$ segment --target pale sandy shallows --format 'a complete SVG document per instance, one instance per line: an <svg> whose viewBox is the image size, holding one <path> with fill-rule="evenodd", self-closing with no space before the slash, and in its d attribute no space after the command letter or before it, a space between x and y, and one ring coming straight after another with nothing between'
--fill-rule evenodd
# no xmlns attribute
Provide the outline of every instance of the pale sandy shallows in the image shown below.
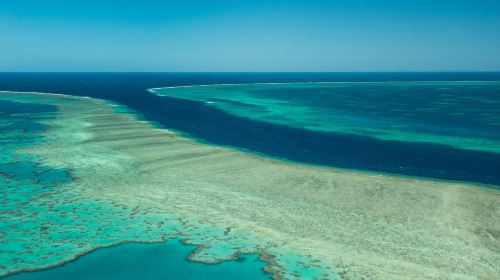
<svg viewBox="0 0 500 280"><path fill-rule="evenodd" d="M78 183L86 189L85 195L112 202L134 205L143 204L218 227L229 228L254 236L258 247L276 256L277 260L284 258L287 251L300 252L333 268L340 277L348 279L498 279L500 272L500 191L461 183L434 182L429 180L407 178L296 164L266 158L234 150L197 143L166 130L159 129L131 114L117 114L109 104L97 100L54 97L44 99L59 105L59 117L50 121L54 128L47 133L54 136L49 143L27 151L40 157L48 164L71 168L78 178Z"/></svg>

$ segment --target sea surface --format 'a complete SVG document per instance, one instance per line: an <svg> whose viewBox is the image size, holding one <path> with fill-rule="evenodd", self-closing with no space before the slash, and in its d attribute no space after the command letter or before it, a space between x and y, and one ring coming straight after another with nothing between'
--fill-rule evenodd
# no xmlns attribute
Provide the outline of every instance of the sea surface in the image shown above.
<svg viewBox="0 0 500 280"><path fill-rule="evenodd" d="M372 173L380 173L440 180L462 181L497 189L500 185L500 73L211 73L0 73L0 91L45 92L97 98L125 106L147 120L200 142L237 149L269 157L308 164L334 167ZM234 260L215 265L191 262L185 259L196 247L173 241L152 243L130 243L99 249L66 263L59 260L66 250L77 251L87 247L83 244L69 248L59 247L57 239L71 240L74 226L93 242L102 232L111 233L103 244L118 243L120 235L113 232L124 226L132 228L134 224L153 224L157 222L131 219L117 208L104 208L96 203L77 200L66 194L65 184L74 180L68 170L40 164L36 157L26 156L17 151L44 142L44 121L52 119L57 107L52 105L0 100L0 213L2 238L14 240L36 233L38 238L52 241L44 245L20 242L0 244L0 248L21 254L35 250L47 256L41 266L60 263L64 265L32 272L17 273L5 279L184 279L230 279L239 274L238 279L270 279L262 268L269 263L259 260L259 254L243 254ZM11 258L8 254L0 254L0 268L33 260ZM62 224L58 233L46 231L53 224ZM58 206L52 202L66 201ZM108 224L102 226L103 216ZM56 249L56 254L45 254ZM141 236L139 230L132 235Z"/></svg>

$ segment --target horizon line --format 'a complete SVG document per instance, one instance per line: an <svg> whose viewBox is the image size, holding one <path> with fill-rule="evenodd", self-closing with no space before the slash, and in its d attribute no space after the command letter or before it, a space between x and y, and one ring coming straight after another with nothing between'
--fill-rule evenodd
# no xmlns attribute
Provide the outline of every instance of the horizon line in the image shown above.
<svg viewBox="0 0 500 280"><path fill-rule="evenodd" d="M179 74L200 73L206 74L215 73L213 74L222 73L226 74L237 73L292 73L309 73L313 74L316 73L320 74L322 73L326 74L343 73L500 73L500 69L498 70L428 70L404 70L382 71L0 71L0 74L15 73L170 73L174 74L179 73Z"/></svg>

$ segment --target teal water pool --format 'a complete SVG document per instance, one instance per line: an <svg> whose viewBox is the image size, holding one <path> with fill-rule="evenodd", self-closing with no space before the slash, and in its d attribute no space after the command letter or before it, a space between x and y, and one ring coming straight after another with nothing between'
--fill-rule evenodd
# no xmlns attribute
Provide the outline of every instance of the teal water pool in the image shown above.
<svg viewBox="0 0 500 280"><path fill-rule="evenodd" d="M98 280L127 280L140 279L144 280L175 279L189 280L193 279L216 279L220 280L225 279L257 280L271 279L271 275L262 269L268 263L261 261L256 254L246 254L238 256L235 260L223 262L215 265L189 261L185 259L196 247L182 244L177 238L164 243L128 243L106 248L99 249L61 266L34 272L24 272L3 278L7 280L47 280L51 279Z"/></svg>

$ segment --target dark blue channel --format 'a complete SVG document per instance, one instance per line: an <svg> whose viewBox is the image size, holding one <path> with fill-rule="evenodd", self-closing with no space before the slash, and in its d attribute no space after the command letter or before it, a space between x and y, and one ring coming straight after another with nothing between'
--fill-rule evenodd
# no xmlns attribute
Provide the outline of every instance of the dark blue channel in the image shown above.
<svg viewBox="0 0 500 280"><path fill-rule="evenodd" d="M468 73L459 73L0 73L0 90L51 92L94 97L115 101L138 111L147 119L156 121L170 128L185 132L191 136L214 144L231 146L276 157L300 162L363 170L442 179L466 181L496 185L500 185L500 154L459 149L444 145L380 140L358 135L311 131L237 117L198 102L156 96L147 92L147 88L169 86L226 83L338 81L407 81L500 80L500 73Z"/></svg>

